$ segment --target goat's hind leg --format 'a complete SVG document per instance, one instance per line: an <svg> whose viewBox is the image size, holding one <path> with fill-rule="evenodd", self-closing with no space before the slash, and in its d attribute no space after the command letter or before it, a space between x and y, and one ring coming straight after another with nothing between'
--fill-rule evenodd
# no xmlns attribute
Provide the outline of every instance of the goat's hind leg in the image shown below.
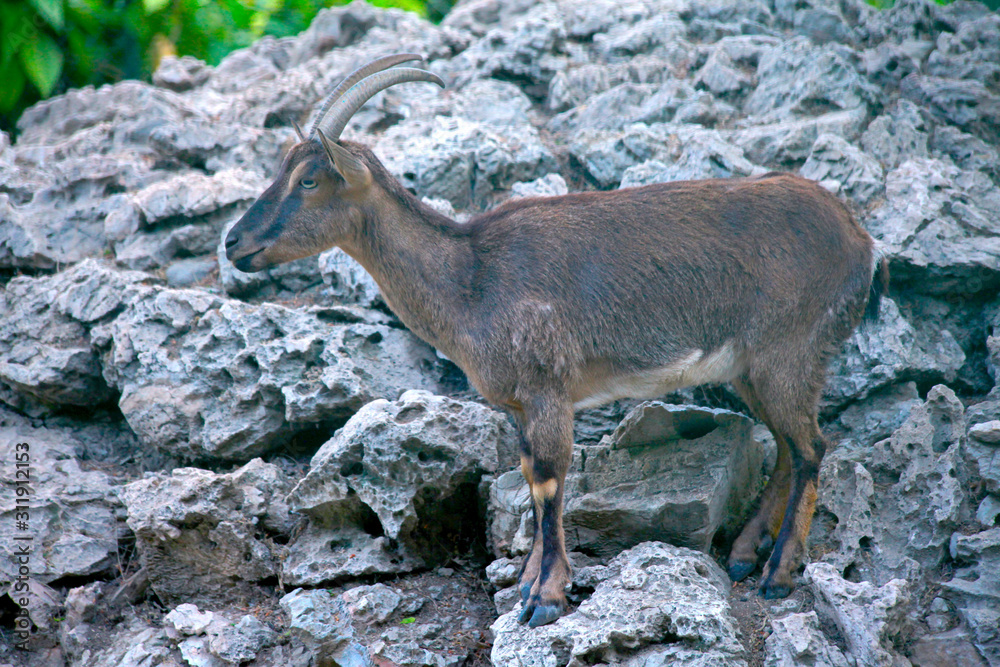
<svg viewBox="0 0 1000 667"><path fill-rule="evenodd" d="M782 598L790 594L793 589L792 574L806 556L806 543L814 513L817 496L819 466L826 447L825 441L820 433L815 416L810 416L809 422L801 424L796 428L788 431L792 464L791 484L783 518L772 552L764 567L759 587L760 594L766 598Z"/></svg>
<svg viewBox="0 0 1000 667"><path fill-rule="evenodd" d="M791 479L791 456L788 442L773 426L753 387L746 377L733 381L734 387L747 405L754 417L765 423L775 437L777 448L777 459L775 468L762 495L759 505L753 517L746 523L731 549L727 565L728 574L733 581L741 581L754 571L762 552L769 554L780 529L788 499Z"/></svg>
<svg viewBox="0 0 1000 667"><path fill-rule="evenodd" d="M518 582L524 607L518 621L536 627L553 622L563 614L566 608L565 587L569 584L571 572L566 554L562 520L564 481L572 455L572 409L568 402L560 398L534 399L523 414L522 471L530 486L535 522L534 544L522 567Z"/></svg>
<svg viewBox="0 0 1000 667"><path fill-rule="evenodd" d="M765 492L761 507L756 515L747 525L735 543L728 562L731 578L738 579L749 574L756 562L756 552L765 548L768 541L773 540L773 549L764 567L758 591L766 598L786 597L794 588L792 574L801 563L806 551L806 541L815 509L819 465L825 450L825 443L820 433L817 420L817 406L823 378L823 365L816 362L814 369L803 363L806 372L797 373L788 365L782 370L780 361L766 366L771 372L757 374L736 387L747 400L753 412L763 419L775 436L779 449L778 466Z"/></svg>

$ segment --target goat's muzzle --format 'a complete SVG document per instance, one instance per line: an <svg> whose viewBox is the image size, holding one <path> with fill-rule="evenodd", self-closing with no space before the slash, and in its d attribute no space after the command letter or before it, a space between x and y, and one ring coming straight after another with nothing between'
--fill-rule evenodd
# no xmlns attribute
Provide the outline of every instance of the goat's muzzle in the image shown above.
<svg viewBox="0 0 1000 667"><path fill-rule="evenodd" d="M265 247L254 248L250 243L241 243L243 240L239 232L239 224L228 233L225 241L226 255L230 262L239 270L245 272L257 272L267 268L267 264L262 255Z"/></svg>

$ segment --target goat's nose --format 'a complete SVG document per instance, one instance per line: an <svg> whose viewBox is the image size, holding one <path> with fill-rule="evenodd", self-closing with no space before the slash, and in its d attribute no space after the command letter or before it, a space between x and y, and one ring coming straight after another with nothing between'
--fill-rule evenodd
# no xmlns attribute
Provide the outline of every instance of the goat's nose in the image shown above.
<svg viewBox="0 0 1000 667"><path fill-rule="evenodd" d="M225 243L226 250L228 250L237 245L240 239L238 234L231 232L227 236Z"/></svg>

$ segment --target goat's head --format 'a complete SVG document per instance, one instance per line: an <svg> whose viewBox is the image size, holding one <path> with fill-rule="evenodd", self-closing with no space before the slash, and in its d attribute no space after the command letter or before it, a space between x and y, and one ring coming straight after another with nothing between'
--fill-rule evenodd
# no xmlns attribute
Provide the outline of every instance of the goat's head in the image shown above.
<svg viewBox="0 0 1000 667"><path fill-rule="evenodd" d="M357 70L340 83L323 103L307 135L296 126L300 141L289 150L280 166L276 179L229 232L225 242L227 257L239 270L250 272L259 271L275 265L322 252L349 237L362 222L361 207L371 196L372 175L361 156L341 143L339 137L349 120L367 100L385 88L403 82L426 81L445 86L440 78L425 70L410 68L392 68L396 64L420 58L413 54L399 54L378 59Z"/></svg>

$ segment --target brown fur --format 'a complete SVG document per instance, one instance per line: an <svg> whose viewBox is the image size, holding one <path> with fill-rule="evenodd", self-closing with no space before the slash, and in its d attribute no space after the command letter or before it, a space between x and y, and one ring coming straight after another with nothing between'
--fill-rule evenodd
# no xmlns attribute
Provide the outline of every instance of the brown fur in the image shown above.
<svg viewBox="0 0 1000 667"><path fill-rule="evenodd" d="M815 415L828 360L860 321L873 286L873 241L835 197L808 180L775 172L758 178L667 183L636 188L513 201L461 225L429 209L397 183L365 146L342 142L368 169L370 177L348 184L315 141L293 147L276 180L231 232L226 248L239 269L256 270L338 245L360 262L379 284L386 302L412 331L455 361L487 400L510 410L526 441L522 467L534 493L535 546L523 565L524 619L535 625L553 621L565 607L563 588L570 576L562 534L563 481L571 458L573 405L596 393L598 397L675 383L732 380L755 416L769 425L780 447L779 465L758 511L734 545L729 571L740 579L752 570L764 539L774 539L774 552L760 585L765 596L787 595L803 548L815 498L815 476L823 450ZM319 180L318 187L304 192L291 175Z"/></svg>

